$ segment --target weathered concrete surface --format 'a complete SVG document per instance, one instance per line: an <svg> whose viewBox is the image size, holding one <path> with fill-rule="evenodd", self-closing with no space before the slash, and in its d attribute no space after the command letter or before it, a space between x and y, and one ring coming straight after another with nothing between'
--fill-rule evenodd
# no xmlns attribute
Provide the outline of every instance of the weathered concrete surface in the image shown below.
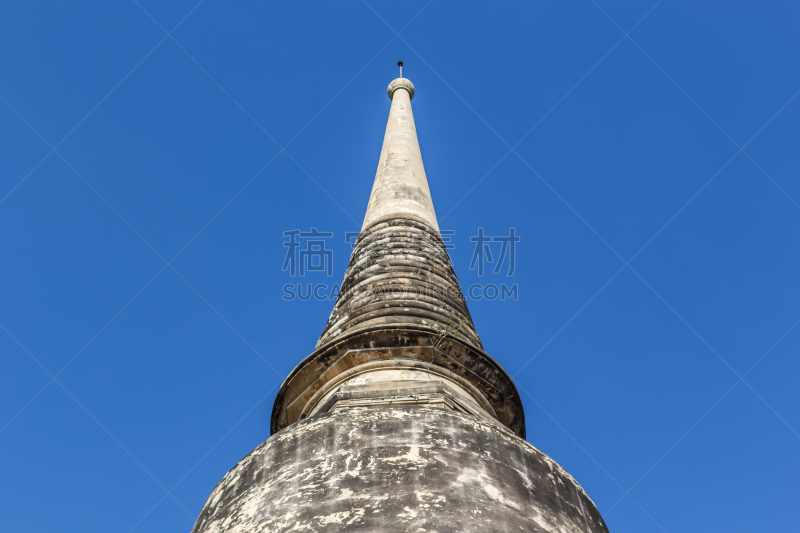
<svg viewBox="0 0 800 533"><path fill-rule="evenodd" d="M428 372L418 369L397 367L390 369L380 368L358 373L350 377L320 396L310 411L308 416L337 409L358 406L413 404L421 404L457 410L495 422L497 418L491 416L491 405L488 410L485 399L477 397L455 380L450 379L438 373Z"/></svg>
<svg viewBox="0 0 800 533"><path fill-rule="evenodd" d="M463 322L459 339L479 349L482 345L473 323L446 248L436 229L413 220L404 218L395 218L373 225L359 236L350 259L337 300L317 345L318 349L349 333L370 329L376 326L389 327L407 325L423 327L436 335L438 327L449 320L453 323Z"/></svg>
<svg viewBox="0 0 800 533"><path fill-rule="evenodd" d="M315 351L300 363L287 378L277 393L272 412L271 429L274 434L308 415L322 396L354 374L371 368L404 366L439 375L448 380L455 380L474 393L476 400L487 405L486 412L522 438L526 436L523 406L518 392L511 378L497 362L483 351L458 338L434 351L431 346L432 336L429 326L411 324L393 327L376 323L371 329L347 334Z"/></svg>
<svg viewBox="0 0 800 533"><path fill-rule="evenodd" d="M603 533L608 531L596 508L577 482L550 458L509 431L478 418L453 411L414 405L410 406L384 406L336 411L312 416L270 437L232 469L212 492L192 533L309 532L366 531L375 532L513 532Z"/></svg>
<svg viewBox="0 0 800 533"><path fill-rule="evenodd" d="M438 231L438 226L420 151L411 104L413 86L410 81L402 78L393 81L389 88L392 103L379 162L363 226L362 231L382 221L394 218L406 218L422 222Z"/></svg>

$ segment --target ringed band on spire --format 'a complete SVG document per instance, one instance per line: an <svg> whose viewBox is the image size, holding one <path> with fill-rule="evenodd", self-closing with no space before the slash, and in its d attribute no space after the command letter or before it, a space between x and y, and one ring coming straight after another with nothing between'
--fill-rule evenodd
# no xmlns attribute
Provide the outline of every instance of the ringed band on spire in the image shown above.
<svg viewBox="0 0 800 533"><path fill-rule="evenodd" d="M409 80L405 78L397 78L390 83L387 90L389 98L392 99L395 91L399 89L405 89L409 94L409 100L413 99L415 93L415 89L413 83Z"/></svg>

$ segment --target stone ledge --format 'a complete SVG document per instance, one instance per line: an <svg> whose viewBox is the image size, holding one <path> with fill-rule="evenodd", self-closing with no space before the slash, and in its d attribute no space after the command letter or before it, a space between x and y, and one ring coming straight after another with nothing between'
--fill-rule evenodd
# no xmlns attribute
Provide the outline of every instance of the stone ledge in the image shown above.
<svg viewBox="0 0 800 533"><path fill-rule="evenodd" d="M373 383L362 385L343 385L314 411L320 413L342 409L370 407L385 405L425 405L458 411L474 416L480 416L494 421L483 412L473 407L455 391L439 380L429 382L408 380L400 381Z"/></svg>

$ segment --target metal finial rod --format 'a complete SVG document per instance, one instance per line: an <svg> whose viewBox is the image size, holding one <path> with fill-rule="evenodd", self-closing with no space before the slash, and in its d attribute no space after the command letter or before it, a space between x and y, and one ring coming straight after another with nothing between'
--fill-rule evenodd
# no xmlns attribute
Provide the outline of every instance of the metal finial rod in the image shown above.
<svg viewBox="0 0 800 533"><path fill-rule="evenodd" d="M402 61L398 61L397 65L399 66L400 72L400 78L402 78L402 71L403 63Z"/></svg>

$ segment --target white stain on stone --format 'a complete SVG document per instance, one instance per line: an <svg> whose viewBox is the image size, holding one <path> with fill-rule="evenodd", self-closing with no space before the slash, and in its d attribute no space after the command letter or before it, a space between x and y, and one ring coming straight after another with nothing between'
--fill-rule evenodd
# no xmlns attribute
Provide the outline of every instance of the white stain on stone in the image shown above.
<svg viewBox="0 0 800 533"><path fill-rule="evenodd" d="M401 513L397 514L396 516L400 518L414 519L416 518L418 513L417 511L410 508L410 507L406 506Z"/></svg>
<svg viewBox="0 0 800 533"><path fill-rule="evenodd" d="M352 525L356 521L363 517L365 512L365 508L360 508L348 511L337 512L324 516L315 516L314 520L318 521L319 525L342 524Z"/></svg>

